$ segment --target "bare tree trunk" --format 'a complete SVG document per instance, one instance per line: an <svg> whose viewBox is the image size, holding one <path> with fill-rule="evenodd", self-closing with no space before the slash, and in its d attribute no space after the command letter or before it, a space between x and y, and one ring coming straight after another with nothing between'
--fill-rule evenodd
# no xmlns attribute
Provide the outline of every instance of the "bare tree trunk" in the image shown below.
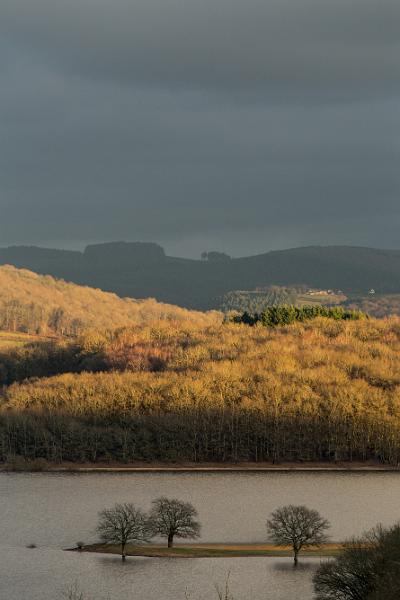
<svg viewBox="0 0 400 600"><path fill-rule="evenodd" d="M121 546L121 555L122 561L125 561L126 560L125 547L125 543L122 543Z"/></svg>
<svg viewBox="0 0 400 600"><path fill-rule="evenodd" d="M174 536L171 532L168 536L168 548L172 548L173 546L173 540Z"/></svg>
<svg viewBox="0 0 400 600"><path fill-rule="evenodd" d="M294 566L297 567L298 565L298 552L300 552L296 549L294 549Z"/></svg>

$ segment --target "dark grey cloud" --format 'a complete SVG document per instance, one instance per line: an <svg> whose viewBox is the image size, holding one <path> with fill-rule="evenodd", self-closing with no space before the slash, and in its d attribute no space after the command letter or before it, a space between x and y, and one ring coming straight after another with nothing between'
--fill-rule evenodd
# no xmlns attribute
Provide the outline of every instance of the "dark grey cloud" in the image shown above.
<svg viewBox="0 0 400 600"><path fill-rule="evenodd" d="M48 63L85 77L157 84L220 88L226 86L234 88L265 86L280 84L286 89L306 85L350 86L399 85L398 57L400 48L399 42L400 6L396 0L246 0L115 0L2 0L0 11L1 30L31 50L39 52Z"/></svg>
<svg viewBox="0 0 400 600"><path fill-rule="evenodd" d="M1 0L0 9L0 244L28 242L73 246L92 241L118 239L150 239L164 243L170 252L197 255L202 249L212 247L238 254L309 243L345 243L399 247L399 100L400 2L389 0L144 0Z"/></svg>

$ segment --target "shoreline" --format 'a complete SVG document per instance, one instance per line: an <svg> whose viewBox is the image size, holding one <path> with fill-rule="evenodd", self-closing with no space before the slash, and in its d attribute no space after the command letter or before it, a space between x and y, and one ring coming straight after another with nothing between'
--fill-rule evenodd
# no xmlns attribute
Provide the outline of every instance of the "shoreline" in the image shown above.
<svg viewBox="0 0 400 600"><path fill-rule="evenodd" d="M138 462L122 464L114 463L67 463L53 464L40 461L13 463L0 465L0 472L32 472L55 473L190 473L224 473L247 472L251 473L276 472L337 472L342 473L349 472L366 473L381 472L400 473L400 466L395 466L368 462L364 463L360 462L348 463L343 462L331 463L296 463L284 462L276 464L264 462L260 463L166 463L159 462L151 463Z"/></svg>
<svg viewBox="0 0 400 600"><path fill-rule="evenodd" d="M177 544L172 548L156 545L145 545L141 546L127 545L126 552L126 557L169 558L190 558L265 557L293 557L293 552L290 547L278 546L271 544L203 544ZM303 548L298 559L309 557L325 557L336 556L343 551L344 545L337 543L327 543L318 548ZM120 555L120 547L113 544L95 543L80 548L70 548L65 551L83 553L92 553Z"/></svg>

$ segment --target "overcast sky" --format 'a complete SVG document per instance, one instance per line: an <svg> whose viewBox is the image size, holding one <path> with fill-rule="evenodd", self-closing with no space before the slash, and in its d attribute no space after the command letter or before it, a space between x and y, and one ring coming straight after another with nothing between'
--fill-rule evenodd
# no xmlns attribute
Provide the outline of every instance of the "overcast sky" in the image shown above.
<svg viewBox="0 0 400 600"><path fill-rule="evenodd" d="M118 240L160 241L171 255L198 256L202 250L216 249L238 255L309 244L345 244L400 248L400 0L0 0L0 246L23 243L79 248L90 242Z"/></svg>

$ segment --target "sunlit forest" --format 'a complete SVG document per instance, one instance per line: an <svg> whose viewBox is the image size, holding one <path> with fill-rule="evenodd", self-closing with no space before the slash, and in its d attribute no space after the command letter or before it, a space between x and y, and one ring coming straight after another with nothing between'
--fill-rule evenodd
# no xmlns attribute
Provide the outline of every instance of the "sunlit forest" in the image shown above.
<svg viewBox="0 0 400 600"><path fill-rule="evenodd" d="M400 319L337 320L322 318L275 327L212 321L200 315L198 319L177 320L165 319L107 332L88 332L72 340L40 342L3 350L0 360L3 389L0 414L0 454L3 461L22 459L57 462L152 461L230 462L243 461L376 461L397 465L400 454Z"/></svg>
<svg viewBox="0 0 400 600"><path fill-rule="evenodd" d="M6 265L0 267L0 330L16 333L20 332L31 334L57 336L75 336L90 328L107 329L139 324L160 319L187 320L193 319L204 324L210 323L220 318L216 312L202 313L188 310L172 305L160 303L152 299L140 300L119 297L115 294L84 286L79 286L59 279Z"/></svg>

